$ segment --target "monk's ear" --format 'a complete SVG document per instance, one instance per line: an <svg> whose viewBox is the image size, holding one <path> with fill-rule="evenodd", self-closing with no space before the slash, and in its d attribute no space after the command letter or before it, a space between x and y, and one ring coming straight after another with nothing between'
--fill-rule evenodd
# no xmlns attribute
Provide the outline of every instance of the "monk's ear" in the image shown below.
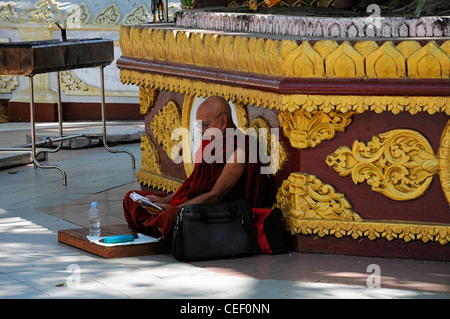
<svg viewBox="0 0 450 319"><path fill-rule="evenodd" d="M225 114L222 114L226 116L225 120L223 116L221 118L221 124L227 126L227 123L229 119L227 114L223 113Z"/></svg>

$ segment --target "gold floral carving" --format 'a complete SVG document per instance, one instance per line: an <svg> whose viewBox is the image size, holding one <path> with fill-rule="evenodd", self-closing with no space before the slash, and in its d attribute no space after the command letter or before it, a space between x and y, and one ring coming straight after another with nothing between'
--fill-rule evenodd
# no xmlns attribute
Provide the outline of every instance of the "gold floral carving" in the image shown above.
<svg viewBox="0 0 450 319"><path fill-rule="evenodd" d="M366 182L371 186L373 191L378 192L396 201L404 201L413 199L423 195L428 188L434 176L439 170L438 161L427 139L417 131L406 129L397 129L374 136L370 142L365 143L355 140L351 149L346 146L341 147L326 158L326 163L342 176L347 176L351 174L354 184Z"/></svg>
<svg viewBox="0 0 450 319"><path fill-rule="evenodd" d="M439 165L439 175L442 188L446 198L448 204L450 205L450 119L447 123L441 136L440 147L438 151Z"/></svg>
<svg viewBox="0 0 450 319"><path fill-rule="evenodd" d="M160 169L159 158L158 153L155 146L151 141L149 136L144 134L141 138L141 150L142 158L141 169L147 171L152 172L158 174L162 174Z"/></svg>
<svg viewBox="0 0 450 319"><path fill-rule="evenodd" d="M0 93L11 93L19 84L19 78L16 76L0 76Z"/></svg>
<svg viewBox="0 0 450 319"><path fill-rule="evenodd" d="M289 138L291 145L297 148L302 149L310 147L313 148L325 140L333 138L338 131L342 133L351 122L351 117L353 112L342 113L333 111L326 113L322 111L317 111L309 112L305 110L297 110L293 112L279 112L278 117L285 136Z"/></svg>
<svg viewBox="0 0 450 319"><path fill-rule="evenodd" d="M83 3L69 13L67 13L63 19L63 21L65 21L69 27L78 26L88 24L91 18L91 14L89 9L87 5Z"/></svg>
<svg viewBox="0 0 450 319"><path fill-rule="evenodd" d="M61 71L61 87L63 91L67 94L74 93L76 92L85 94L94 95L100 95L101 92L99 88L92 87L88 85L82 81L76 76L74 72L68 70L66 71Z"/></svg>
<svg viewBox="0 0 450 319"><path fill-rule="evenodd" d="M62 91L69 95L101 96L101 89L97 87L91 86L82 81L73 71L67 70L65 71L61 71L61 85ZM134 91L105 91L105 96L128 96L133 97L138 94Z"/></svg>
<svg viewBox="0 0 450 319"><path fill-rule="evenodd" d="M298 226L297 221L304 219L325 219L352 220L361 221L362 219L357 213L353 212L352 207L343 194L336 192L332 186L324 183L315 176L307 174L294 172L283 182L277 193L275 206L282 210L287 220L288 228L295 233Z"/></svg>
<svg viewBox="0 0 450 319"><path fill-rule="evenodd" d="M403 41L397 44L392 41L386 41L379 47L375 40L359 41L353 44L348 41L340 43L333 40L319 40L313 45L308 41L265 39L238 35L232 36L228 35L206 34L193 31L171 30L134 26L122 26L120 33L121 48L124 56L166 61L168 62L218 68L242 72L249 72L288 77L356 77L387 78L419 77L424 78L448 78L450 58L446 50L448 44L439 45L433 40L423 46L417 41Z"/></svg>
<svg viewBox="0 0 450 319"><path fill-rule="evenodd" d="M119 9L115 3L113 3L107 7L99 13L93 18L93 24L102 25L118 25L121 18L121 14L119 10Z"/></svg>
<svg viewBox="0 0 450 319"><path fill-rule="evenodd" d="M155 99L157 94L157 91L150 88L144 86L140 86L139 89L139 98L140 110L140 114L145 115L149 113L154 104Z"/></svg>
<svg viewBox="0 0 450 319"><path fill-rule="evenodd" d="M450 242L450 226L445 224L430 224L417 222L371 221L363 220L357 213L353 212L351 205L345 198L343 194L337 193L332 186L325 184L313 175L298 173L291 173L287 180L283 181L282 185L279 189L276 197L277 203L273 206L282 209L287 229L291 234L316 235L320 237L333 236L337 238L350 237L356 240L366 238L370 240L385 239L389 241L396 240L410 241L435 242L445 245Z"/></svg>
<svg viewBox="0 0 450 319"><path fill-rule="evenodd" d="M181 121L179 111L177 105L171 100L164 106L153 119L150 124L150 127L154 135L158 142L166 153L169 158L172 159L177 155L172 156L172 151L176 149L177 144L181 142L181 136L177 139L172 139L172 132L176 129L181 127Z"/></svg>
<svg viewBox="0 0 450 319"><path fill-rule="evenodd" d="M16 8L15 6L12 2L8 2L0 7L0 22L8 22L13 23L17 16Z"/></svg>
<svg viewBox="0 0 450 319"><path fill-rule="evenodd" d="M159 162L159 158L158 153L155 146L151 141L149 135L143 135L141 139L141 148L142 156L141 170L136 173L137 179L140 184L167 192L173 192L181 185L182 181L178 179L162 174Z"/></svg>
<svg viewBox="0 0 450 319"><path fill-rule="evenodd" d="M121 81L126 84L144 85L153 89L170 91L192 96L205 97L212 95L219 95L232 102L252 105L260 107L292 112L301 109L311 112L317 109L326 113L334 111L344 113L352 111L359 114L368 111L377 113L390 112L397 114L401 112L406 112L413 114L424 112L431 114L442 112L450 115L450 98L443 96L373 96L329 95L285 94L280 94L245 88L192 80L137 71L121 69L120 73Z"/></svg>
<svg viewBox="0 0 450 319"><path fill-rule="evenodd" d="M130 13L125 16L123 20L123 24L126 25L135 25L149 22L151 15L147 7L143 4L139 6Z"/></svg>
<svg viewBox="0 0 450 319"><path fill-rule="evenodd" d="M55 22L59 21L62 14L62 12L58 7L58 3L53 0L42 0L37 3L32 7L28 9L23 11L19 16L18 22L22 23L31 22L35 23L46 22Z"/></svg>

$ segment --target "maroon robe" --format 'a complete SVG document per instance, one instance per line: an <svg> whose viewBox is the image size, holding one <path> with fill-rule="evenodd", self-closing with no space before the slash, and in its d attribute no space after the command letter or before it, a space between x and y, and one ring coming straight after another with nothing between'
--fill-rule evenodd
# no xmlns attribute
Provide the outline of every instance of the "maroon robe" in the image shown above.
<svg viewBox="0 0 450 319"><path fill-rule="evenodd" d="M172 231L179 205L187 201L204 193L211 191L216 181L221 174L226 161L227 149L231 152L230 148L234 151L237 146L236 140L231 141L224 136L221 144L214 141L210 143L203 143L199 154L203 154L203 160L198 161L198 154L196 154L196 162L193 170L191 174L182 184L171 199L169 203L171 207L156 215L149 214L141 205L133 201L129 196L132 191L128 192L123 200L124 215L127 222L131 227L136 228L144 232L157 235L160 232L163 237L167 237ZM260 163L249 163L249 141L247 136L245 136L245 150L247 167L243 174L235 185L224 197L221 201L231 201L243 198L255 207L261 207L261 200L265 193L261 191L262 183L267 180L266 176L260 176ZM143 196L153 194L164 196L166 195L162 193L154 192L134 191ZM211 163L211 155L216 159L216 154L222 154L222 161L215 161Z"/></svg>

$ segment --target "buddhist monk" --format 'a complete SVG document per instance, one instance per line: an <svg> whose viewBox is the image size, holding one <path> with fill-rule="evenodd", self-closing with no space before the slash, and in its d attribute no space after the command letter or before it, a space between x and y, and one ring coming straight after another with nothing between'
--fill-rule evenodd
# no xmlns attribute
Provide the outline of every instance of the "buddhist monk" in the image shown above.
<svg viewBox="0 0 450 319"><path fill-rule="evenodd" d="M261 196L265 196L262 191L262 182L268 179L264 176L260 178L260 164L249 161L249 137L237 130L232 120L230 107L227 101L221 97L211 96L204 101L199 107L196 116L196 125L201 126L202 138L202 145L197 153L194 168L190 176L186 179L175 193L168 195L152 192L134 191L139 194L145 196L164 210L161 210L134 202L129 196L131 191L127 193L123 200L124 215L128 225L143 232L164 238L171 235L174 225L177 211L180 207L191 204L212 203L224 201L231 201L243 198L255 207L261 207ZM236 135L232 138L227 138L231 132ZM244 143L237 143L243 139Z"/></svg>

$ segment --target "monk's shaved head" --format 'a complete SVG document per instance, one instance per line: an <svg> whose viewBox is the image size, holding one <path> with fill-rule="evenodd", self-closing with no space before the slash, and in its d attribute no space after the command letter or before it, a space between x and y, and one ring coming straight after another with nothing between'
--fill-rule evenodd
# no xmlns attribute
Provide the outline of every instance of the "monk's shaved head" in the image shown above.
<svg viewBox="0 0 450 319"><path fill-rule="evenodd" d="M202 121L206 123L210 123L212 121L221 114L226 114L226 120L225 127L234 127L234 124L232 120L232 115L231 108L228 102L223 97L217 96L210 96L202 102L197 111L196 117L197 121Z"/></svg>
<svg viewBox="0 0 450 319"><path fill-rule="evenodd" d="M197 114L202 113L207 113L213 116L215 116L221 113L225 113L228 117L230 120L231 118L231 110L230 106L226 100L222 97L218 96L210 96L203 102L202 102L197 111Z"/></svg>

